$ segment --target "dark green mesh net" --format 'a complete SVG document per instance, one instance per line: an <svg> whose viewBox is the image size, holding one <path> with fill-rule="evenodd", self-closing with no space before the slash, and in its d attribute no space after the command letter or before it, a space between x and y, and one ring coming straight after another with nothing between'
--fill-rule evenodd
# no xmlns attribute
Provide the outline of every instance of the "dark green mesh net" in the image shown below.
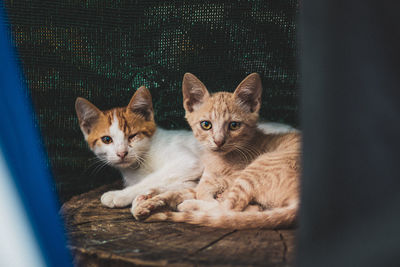
<svg viewBox="0 0 400 267"><path fill-rule="evenodd" d="M191 72L201 79L210 91L232 91L248 73L257 72L261 74L264 88L261 116L266 120L285 122L296 126L298 122L296 51L296 24L297 0L247 1L185 1L155 0L143 1L69 0L32 1L6 0L4 4L8 13L13 37L19 54L29 90L36 111L37 123L41 130L55 179L56 188L63 202L73 195L118 178L118 173L110 168L91 164L93 156L87 148L80 131L74 109L74 102L77 96L85 97L102 109L126 105L137 87L145 84L152 93L156 119L159 125L166 128L187 128L182 107L181 82L184 72Z"/></svg>

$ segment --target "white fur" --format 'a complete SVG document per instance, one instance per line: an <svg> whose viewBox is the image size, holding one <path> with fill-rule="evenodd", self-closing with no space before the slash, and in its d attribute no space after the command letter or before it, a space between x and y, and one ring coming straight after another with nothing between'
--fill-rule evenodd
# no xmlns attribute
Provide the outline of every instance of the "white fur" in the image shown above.
<svg viewBox="0 0 400 267"><path fill-rule="evenodd" d="M144 163L135 168L129 167L123 168L119 168L123 176L126 188L122 190L111 191L103 194L101 201L105 206L112 207L124 207L129 205L134 201L137 196L150 193L154 191L158 193L172 190L176 190L184 188L195 187L204 170L199 157L201 149L197 141L191 132L182 130L176 131L169 131L158 128L151 138L146 138L138 143L136 149L141 150L135 152L143 154ZM143 140L146 144L146 152L143 146Z"/></svg>
<svg viewBox="0 0 400 267"><path fill-rule="evenodd" d="M279 133L298 132L298 130L286 124L273 122L263 122L258 124L258 128L262 129L264 133L274 133L278 134Z"/></svg>
<svg viewBox="0 0 400 267"><path fill-rule="evenodd" d="M114 113L113 121L109 129L109 135L113 141L111 144L104 144L96 145L93 150L97 157L98 157L103 161L108 163L112 165L119 164L122 160L117 156L117 152L128 151L128 141L124 134L119 127L118 119Z"/></svg>
<svg viewBox="0 0 400 267"><path fill-rule="evenodd" d="M121 130L119 127L119 122L117 117L115 113L114 112L113 121L109 129L110 135L111 136L113 137L113 142L117 151L120 150L127 150L127 145L128 145L126 141L125 135Z"/></svg>

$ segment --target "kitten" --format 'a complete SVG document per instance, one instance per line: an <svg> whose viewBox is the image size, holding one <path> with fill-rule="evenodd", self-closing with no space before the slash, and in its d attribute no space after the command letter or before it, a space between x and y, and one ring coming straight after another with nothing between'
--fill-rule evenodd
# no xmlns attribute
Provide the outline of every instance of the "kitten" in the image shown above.
<svg viewBox="0 0 400 267"><path fill-rule="evenodd" d="M153 116L152 98L148 89L142 86L135 93L126 107L115 108L105 111L100 110L88 101L82 98L77 98L75 106L81 129L90 148L99 160L120 170L122 174L126 188L122 190L108 191L101 196L101 203L108 207L124 207L132 204L134 209L138 195L142 200L150 195L172 190L195 187L203 171L199 156L201 148L191 132L182 130L174 131L157 128Z"/></svg>
<svg viewBox="0 0 400 267"><path fill-rule="evenodd" d="M266 134L257 127L261 98L262 85L259 75L255 73L249 75L239 84L234 93L220 92L210 95L203 83L190 73L184 75L183 86L184 107L186 111L186 118L190 125L195 136L205 149L202 159L205 169L198 185L195 189L190 189L164 193L139 203L134 212L134 216L138 219L144 219L148 217L147 221L160 221L164 220L188 223L214 227L238 229L251 228L271 228L291 226L295 221L299 203L300 147L300 134L296 132L281 134ZM165 205L183 212L162 212L150 214Z"/></svg>

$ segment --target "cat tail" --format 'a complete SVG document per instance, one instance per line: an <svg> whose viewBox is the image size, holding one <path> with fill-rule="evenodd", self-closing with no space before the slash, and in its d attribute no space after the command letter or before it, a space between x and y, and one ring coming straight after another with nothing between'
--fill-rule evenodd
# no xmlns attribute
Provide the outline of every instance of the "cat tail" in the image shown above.
<svg viewBox="0 0 400 267"><path fill-rule="evenodd" d="M286 228L295 225L298 208L298 203L293 203L293 204L280 208L275 208L270 210L260 211L246 211L240 212L229 210L194 211L174 212L169 211L156 213L147 218L146 221L162 221L183 222L191 224L220 228L235 229L266 228L270 229L277 228Z"/></svg>

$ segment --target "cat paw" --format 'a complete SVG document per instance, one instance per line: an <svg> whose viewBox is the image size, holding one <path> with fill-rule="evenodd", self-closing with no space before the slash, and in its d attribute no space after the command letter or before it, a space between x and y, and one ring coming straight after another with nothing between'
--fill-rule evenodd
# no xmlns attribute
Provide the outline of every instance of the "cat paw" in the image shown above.
<svg viewBox="0 0 400 267"><path fill-rule="evenodd" d="M154 196L150 193L147 194L139 195L133 200L131 209L132 213L133 213L133 212L136 208L138 204L153 197Z"/></svg>
<svg viewBox="0 0 400 267"><path fill-rule="evenodd" d="M121 193L122 192L117 190L115 191L111 191L104 193L101 197L101 203L105 206L111 208L119 208L128 206L132 203L132 199L131 197Z"/></svg>
<svg viewBox="0 0 400 267"><path fill-rule="evenodd" d="M145 193L147 194L139 195L135 198L135 201L140 202L145 201L143 200L147 200L153 197L154 195L151 193Z"/></svg>
<svg viewBox="0 0 400 267"><path fill-rule="evenodd" d="M165 206L165 202L160 198L154 197L141 202L137 203L136 207L132 207L131 211L133 215L136 220L143 220L150 216L152 212L160 208Z"/></svg>

